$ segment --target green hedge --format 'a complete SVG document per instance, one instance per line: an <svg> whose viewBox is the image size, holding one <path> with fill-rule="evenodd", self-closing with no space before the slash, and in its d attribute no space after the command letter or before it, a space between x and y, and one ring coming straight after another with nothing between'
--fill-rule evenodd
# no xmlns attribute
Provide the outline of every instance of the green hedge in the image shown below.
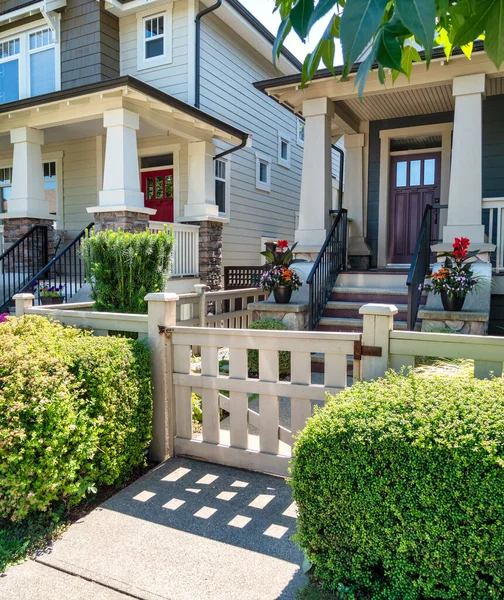
<svg viewBox="0 0 504 600"><path fill-rule="evenodd" d="M33 511L51 511L54 501L59 500L70 505L79 501L98 484L120 484L139 466L145 463L145 452L150 439L152 411L149 354L143 343L122 338L103 338L35 316L19 318L0 324L0 519L20 520Z"/></svg>
<svg viewBox="0 0 504 600"><path fill-rule="evenodd" d="M389 374L386 379L356 385L331 400L324 409L311 418L295 445L292 485L299 512L297 540L315 567L315 575L331 590L343 584L353 590L348 598L381 600L460 599L482 600L504 598L504 380L481 381L469 378L420 377Z"/></svg>
<svg viewBox="0 0 504 600"><path fill-rule="evenodd" d="M287 330L288 328L282 321L272 318L263 318L254 322L249 325L249 329L258 330ZM291 359L290 351L279 351L279 372L280 376L285 377L290 375ZM259 351L252 349L248 351L248 363L249 371L254 374L259 374Z"/></svg>
<svg viewBox="0 0 504 600"><path fill-rule="evenodd" d="M162 291L168 278L171 265L171 256L174 244L174 237L169 229L153 234L148 230L141 233L107 230L98 232L92 231L88 238L84 238L82 244L82 254L85 266L86 278L91 286L91 295L97 311L147 314L147 303L143 300L147 294Z"/></svg>

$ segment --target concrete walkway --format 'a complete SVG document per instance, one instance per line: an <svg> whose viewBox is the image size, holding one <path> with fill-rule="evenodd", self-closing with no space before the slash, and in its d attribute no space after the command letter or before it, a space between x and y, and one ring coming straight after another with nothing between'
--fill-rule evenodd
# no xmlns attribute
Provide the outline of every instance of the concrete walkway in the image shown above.
<svg viewBox="0 0 504 600"><path fill-rule="evenodd" d="M0 599L5 600L85 600L118 600L131 597L143 600L293 600L297 589L305 585L306 580L301 571L302 555L290 538L295 532L295 511L290 490L283 479L190 460L177 458L166 462L109 500L73 526L47 551L35 559L10 569L0 581Z"/></svg>

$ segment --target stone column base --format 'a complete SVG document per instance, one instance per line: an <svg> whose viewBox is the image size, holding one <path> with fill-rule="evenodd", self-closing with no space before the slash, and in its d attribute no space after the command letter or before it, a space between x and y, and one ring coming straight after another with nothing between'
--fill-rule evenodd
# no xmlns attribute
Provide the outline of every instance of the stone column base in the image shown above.
<svg viewBox="0 0 504 600"><path fill-rule="evenodd" d="M140 209L138 212L134 210L117 210L105 211L101 206L99 211L93 213L93 209L88 209L88 212L92 213L96 231L103 231L109 229L116 231L119 229L129 232L143 232L148 229L150 213L145 212L145 209Z"/></svg>
<svg viewBox="0 0 504 600"><path fill-rule="evenodd" d="M29 243L22 247L19 252L15 251L15 255L9 265L4 266L10 272L17 272L22 269L25 272L35 273L44 267L47 263L54 255L54 242L53 227L54 221L47 219L24 217L17 218L8 218L4 219L4 246L6 250L19 240L35 226L39 225L47 227L47 246L44 246L42 236L34 238L35 244Z"/></svg>
<svg viewBox="0 0 504 600"><path fill-rule="evenodd" d="M256 321L265 318L273 318L281 321L286 325L289 330L296 331L303 331L308 330L309 312L309 305L305 303L292 302L288 304L277 304L272 302L265 301L248 304L248 310L252 312L252 321Z"/></svg>
<svg viewBox="0 0 504 600"><path fill-rule="evenodd" d="M201 283L204 283L212 291L218 291L222 289L222 263L223 231L223 223L209 220L204 220L195 222L188 222L188 224L199 226L199 262Z"/></svg>

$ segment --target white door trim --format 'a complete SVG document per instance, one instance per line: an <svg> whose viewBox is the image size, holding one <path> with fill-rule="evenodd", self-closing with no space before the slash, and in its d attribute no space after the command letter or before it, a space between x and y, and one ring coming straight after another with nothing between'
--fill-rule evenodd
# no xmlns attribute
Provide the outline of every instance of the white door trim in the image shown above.
<svg viewBox="0 0 504 600"><path fill-rule="evenodd" d="M453 122L403 128L380 130L380 170L379 203L378 248L377 266L384 269L387 265L388 241L388 233L389 229L388 216L390 197L390 143L391 139L410 137L428 134L433 135L440 134L442 138L441 161L441 183L440 202L443 206L448 204L450 173L451 153ZM430 152L427 148L424 152Z"/></svg>

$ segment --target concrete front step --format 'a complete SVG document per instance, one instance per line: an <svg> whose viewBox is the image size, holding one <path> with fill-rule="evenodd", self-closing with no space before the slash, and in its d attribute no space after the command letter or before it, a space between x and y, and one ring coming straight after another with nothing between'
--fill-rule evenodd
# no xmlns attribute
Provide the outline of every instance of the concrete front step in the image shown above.
<svg viewBox="0 0 504 600"><path fill-rule="evenodd" d="M363 320L358 318L347 318L327 317L323 317L317 329L318 331L339 332L352 332L357 333L362 332ZM406 321L398 320L394 320L394 330L400 330L404 331L408 330L407 323ZM420 330L421 326L418 322L415 330Z"/></svg>
<svg viewBox="0 0 504 600"><path fill-rule="evenodd" d="M392 269L377 271L379 270L362 271L345 271L339 274L336 283L336 287L347 287L349 286L363 288L377 288L381 289L402 288L406 288L407 271Z"/></svg>
<svg viewBox="0 0 504 600"><path fill-rule="evenodd" d="M360 308L368 303L364 301L329 301L324 312L324 317L351 318L360 318L359 313ZM399 320L404 320L407 316L408 305L406 304L394 302L395 306L400 310L396 318Z"/></svg>

